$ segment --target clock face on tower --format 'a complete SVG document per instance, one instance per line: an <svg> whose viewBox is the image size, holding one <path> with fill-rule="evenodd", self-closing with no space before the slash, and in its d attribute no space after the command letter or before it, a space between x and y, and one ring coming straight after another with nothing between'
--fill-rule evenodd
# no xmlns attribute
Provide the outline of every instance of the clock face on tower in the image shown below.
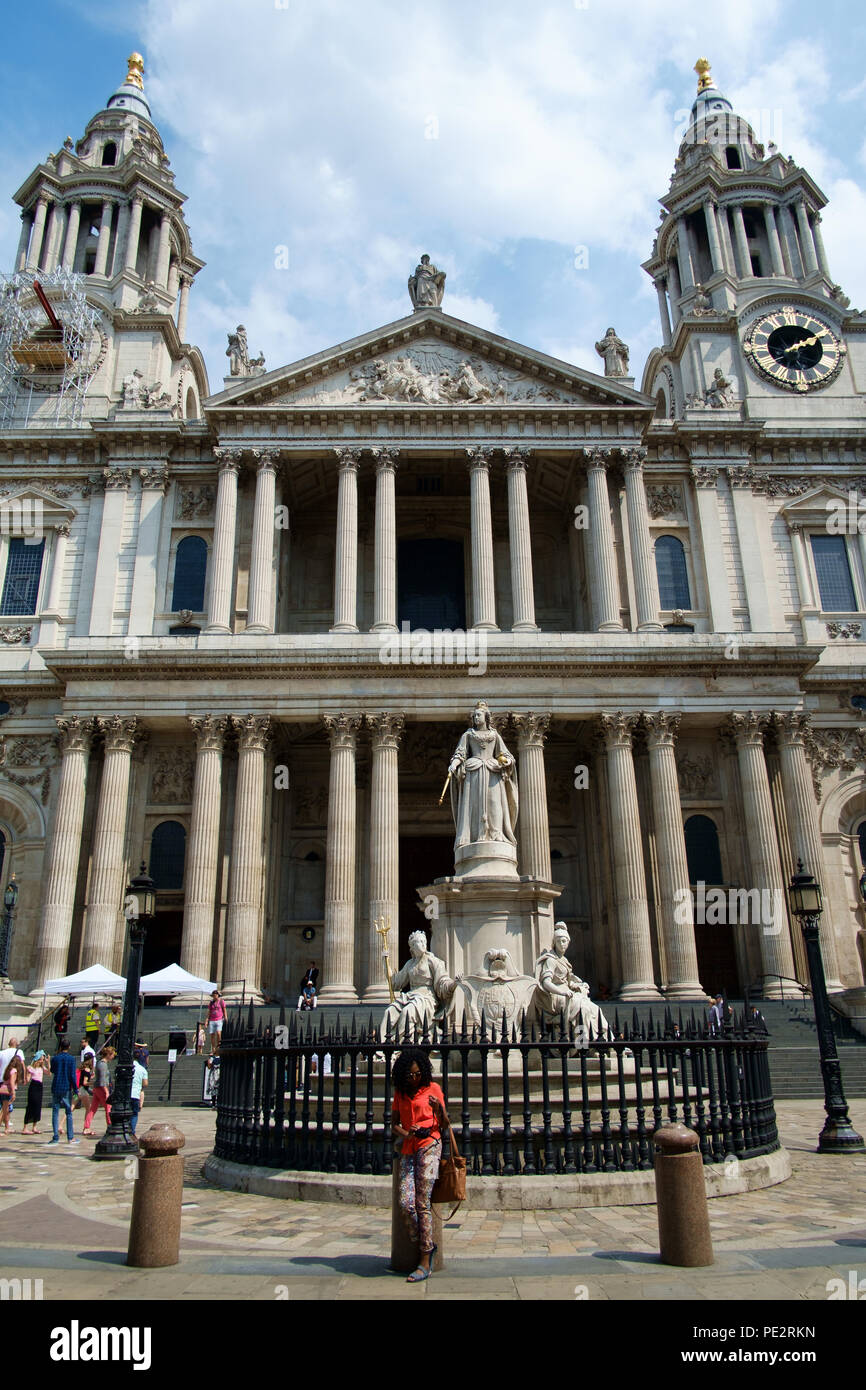
<svg viewBox="0 0 866 1390"><path fill-rule="evenodd" d="M748 362L760 374L782 388L803 393L826 386L838 375L847 349L830 326L812 313L788 304L761 316L749 329L744 340L744 349Z"/></svg>

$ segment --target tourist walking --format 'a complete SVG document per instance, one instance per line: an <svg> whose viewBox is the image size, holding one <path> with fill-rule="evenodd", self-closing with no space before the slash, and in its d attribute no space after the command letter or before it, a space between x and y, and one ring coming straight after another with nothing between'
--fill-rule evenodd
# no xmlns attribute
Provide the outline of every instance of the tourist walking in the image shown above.
<svg viewBox="0 0 866 1390"><path fill-rule="evenodd" d="M402 1216L419 1251L418 1266L406 1282L419 1282L428 1278L432 1272L432 1256L434 1251L431 1197L438 1171L441 1154L441 1131L448 1124L442 1089L433 1081L429 1055L421 1049L404 1048L394 1061L392 1075L394 1094L392 1112L392 1133L403 1140L399 1162L399 1203Z"/></svg>
<svg viewBox="0 0 866 1390"><path fill-rule="evenodd" d="M59 1115L62 1108L66 1113L67 1141L72 1144L78 1142L74 1137L72 1101L77 1094L75 1061L70 1052L68 1041L64 1038L59 1045L59 1052L51 1059L52 1087L52 1117L53 1137L49 1144L59 1144Z"/></svg>
<svg viewBox="0 0 866 1390"><path fill-rule="evenodd" d="M111 1087L110 1064L116 1055L115 1049L107 1044L101 1050L96 1063L92 1098L84 1122L83 1134L89 1137L92 1133L92 1120L101 1107L105 1109L106 1125L110 1125L110 1098Z"/></svg>
<svg viewBox="0 0 866 1390"><path fill-rule="evenodd" d="M20 1055L15 1055L9 1061L2 1074L0 1081L0 1125L5 1133L14 1132L10 1127L10 1108L14 1100L17 1088L24 1080L24 1065Z"/></svg>
<svg viewBox="0 0 866 1390"><path fill-rule="evenodd" d="M210 1037L211 1055L216 1055L220 1051L221 1034L224 1022L227 1016L226 1004L218 990L213 990L208 1007L208 1030Z"/></svg>
<svg viewBox="0 0 866 1390"><path fill-rule="evenodd" d="M27 1133L30 1125L30 1132L36 1134L41 1132L38 1126L41 1119L43 1099L45 1073L50 1071L50 1062L44 1050L40 1049L35 1054L27 1070L28 1087L25 1113L22 1133Z"/></svg>
<svg viewBox="0 0 866 1390"><path fill-rule="evenodd" d="M148 1072L138 1061L134 1061L130 1100L132 1115L130 1127L133 1134L135 1134L143 1098L142 1094L148 1083Z"/></svg>

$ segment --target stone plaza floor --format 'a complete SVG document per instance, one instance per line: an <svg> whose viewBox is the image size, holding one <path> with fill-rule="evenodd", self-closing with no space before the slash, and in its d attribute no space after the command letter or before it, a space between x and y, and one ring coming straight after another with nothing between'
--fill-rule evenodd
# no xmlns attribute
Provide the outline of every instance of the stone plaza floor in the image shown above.
<svg viewBox="0 0 866 1390"><path fill-rule="evenodd" d="M716 1263L708 1269L676 1269L659 1264L655 1206L612 1207L548 1212L492 1212L463 1207L446 1229L446 1269L414 1287L387 1270L390 1245L390 1212L350 1205L289 1201L227 1192L208 1185L200 1171L212 1142L215 1114L210 1108L147 1106L141 1115L140 1134L156 1121L174 1123L186 1136L181 1258L176 1267L149 1271L125 1267L134 1164L91 1161L92 1140L49 1147L50 1117L38 1136L0 1135L0 1279L41 1279L44 1300L354 1300L373 1299L478 1300L828 1300L835 1279L866 1292L866 1155L823 1156L814 1151L824 1112L819 1101L779 1102L779 1131L792 1159L793 1177L774 1188L709 1201ZM866 1134L866 1101L854 1101L850 1110L856 1129ZM13 1114L19 1132L24 1107Z"/></svg>

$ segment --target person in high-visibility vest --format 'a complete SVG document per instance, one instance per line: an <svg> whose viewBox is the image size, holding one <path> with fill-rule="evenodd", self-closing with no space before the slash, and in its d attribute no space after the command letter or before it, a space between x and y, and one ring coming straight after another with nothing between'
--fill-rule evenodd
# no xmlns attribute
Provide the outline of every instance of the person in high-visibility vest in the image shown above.
<svg viewBox="0 0 866 1390"><path fill-rule="evenodd" d="M85 1029L87 1040L91 1047L95 1047L99 1037L102 1020L95 1000L93 1000L92 1006L87 1012L85 1022Z"/></svg>

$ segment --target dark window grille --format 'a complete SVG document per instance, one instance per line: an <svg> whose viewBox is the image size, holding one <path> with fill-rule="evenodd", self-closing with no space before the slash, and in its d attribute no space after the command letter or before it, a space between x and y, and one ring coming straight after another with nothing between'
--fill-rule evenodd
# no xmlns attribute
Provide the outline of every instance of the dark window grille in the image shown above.
<svg viewBox="0 0 866 1390"><path fill-rule="evenodd" d="M177 547L172 602L172 611L176 613L186 609L196 613L204 610L205 585L207 561L207 545L203 537L191 536L181 540Z"/></svg>
<svg viewBox="0 0 866 1390"><path fill-rule="evenodd" d="M686 819L684 831L689 880L693 884L700 882L717 885L723 882L722 866L717 826L711 819L704 815L696 814Z"/></svg>
<svg viewBox="0 0 866 1390"><path fill-rule="evenodd" d="M683 544L678 538L671 536L660 536L655 543L655 556L659 588L660 606L662 610L682 609L689 610L691 605L687 568Z"/></svg>
<svg viewBox="0 0 866 1390"><path fill-rule="evenodd" d="M168 635L182 636L195 635L199 634L201 630L200 627L192 625L176 625L170 627L168 631Z"/></svg>
<svg viewBox="0 0 866 1390"><path fill-rule="evenodd" d="M814 534L810 539L823 612L851 612L857 610L857 606L848 558L845 536L821 534Z"/></svg>
<svg viewBox="0 0 866 1390"><path fill-rule="evenodd" d="M35 545L22 538L11 538L9 544L5 581L0 606L1 615L35 614L45 546L44 540Z"/></svg>
<svg viewBox="0 0 866 1390"><path fill-rule="evenodd" d="M151 843L150 873L155 888L165 890L177 890L182 888L185 864L186 834L185 826L175 821L166 821L156 826L152 834Z"/></svg>

